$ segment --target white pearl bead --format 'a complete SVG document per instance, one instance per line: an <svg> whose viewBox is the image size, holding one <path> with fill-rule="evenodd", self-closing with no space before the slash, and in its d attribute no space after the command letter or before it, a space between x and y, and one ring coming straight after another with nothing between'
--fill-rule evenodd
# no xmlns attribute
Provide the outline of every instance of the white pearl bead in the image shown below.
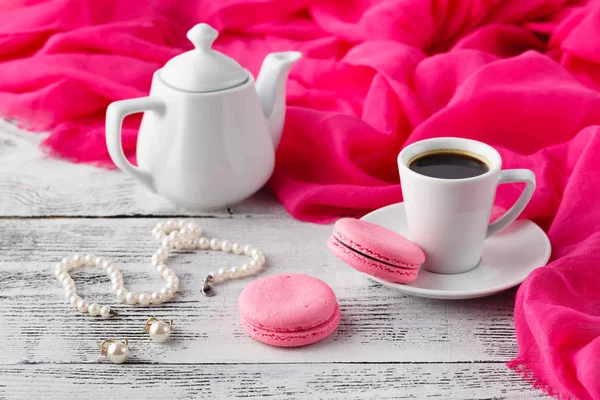
<svg viewBox="0 0 600 400"><path fill-rule="evenodd" d="M71 276L67 274L67 276L63 278L60 282L61 286L63 286L64 287L75 283Z"/></svg>
<svg viewBox="0 0 600 400"><path fill-rule="evenodd" d="M157 268L155 268L158 273L162 274L164 270L168 268L165 264L160 264L155 267Z"/></svg>
<svg viewBox="0 0 600 400"><path fill-rule="evenodd" d="M108 268L107 270L107 274L111 280L115 280L122 279L123 277L120 271L115 268L110 273Z"/></svg>
<svg viewBox="0 0 600 400"><path fill-rule="evenodd" d="M227 271L225 268L220 268L217 272L217 274L224 278L226 277Z"/></svg>
<svg viewBox="0 0 600 400"><path fill-rule="evenodd" d="M151 295L151 303L154 304L161 304L162 302L162 295L158 292L153 292Z"/></svg>
<svg viewBox="0 0 600 400"><path fill-rule="evenodd" d="M198 248L199 244L199 243L198 239L189 239L185 244L185 248L191 250Z"/></svg>
<svg viewBox="0 0 600 400"><path fill-rule="evenodd" d="M237 267L231 267L229 271L229 274L231 278L235 278L239 275L238 274L239 271Z"/></svg>
<svg viewBox="0 0 600 400"><path fill-rule="evenodd" d="M156 258L160 258L163 260L167 258L169 253L167 252L169 251L162 247L158 249L155 255L158 257Z"/></svg>
<svg viewBox="0 0 600 400"><path fill-rule="evenodd" d="M79 267L83 265L83 258L79 255L74 255L72 258L72 262L74 267Z"/></svg>
<svg viewBox="0 0 600 400"><path fill-rule="evenodd" d="M115 294L116 294L116 298L118 302L122 303L126 301L126 298L128 293L126 289L125 288L121 288L117 290Z"/></svg>
<svg viewBox="0 0 600 400"><path fill-rule="evenodd" d="M148 293L142 293L141 295L140 293L138 300L140 305L144 306L148 306L151 302L152 299L150 294Z"/></svg>
<svg viewBox="0 0 600 400"><path fill-rule="evenodd" d="M212 277L212 282L215 283L221 282L221 277L218 273L218 271L214 271L210 272L210 274Z"/></svg>
<svg viewBox="0 0 600 400"><path fill-rule="evenodd" d="M128 292L126 296L126 301L127 303L132 305L137 303L138 301L138 297L137 293L133 292Z"/></svg>
<svg viewBox="0 0 600 400"><path fill-rule="evenodd" d="M58 279L59 284L66 278L70 277L70 276L67 271L66 273L64 271L59 274Z"/></svg>
<svg viewBox="0 0 600 400"><path fill-rule="evenodd" d="M101 317L106 319L111 317L111 308L108 306L102 306L100 309L100 315Z"/></svg>
<svg viewBox="0 0 600 400"><path fill-rule="evenodd" d="M210 247L210 241L209 239L205 237L201 237L199 240L199 247L204 250L209 249Z"/></svg>
<svg viewBox="0 0 600 400"><path fill-rule="evenodd" d="M94 266L95 264L95 259L94 255L90 254L87 254L84 258L84 262L86 266Z"/></svg>
<svg viewBox="0 0 600 400"><path fill-rule="evenodd" d="M171 247L169 246L164 246L161 244L159 248L163 250L168 255L171 249Z"/></svg>
<svg viewBox="0 0 600 400"><path fill-rule="evenodd" d="M106 262L101 265L103 265L102 269L106 270L105 271L105 272L109 277L115 272L119 272L114 264L109 264L105 269L104 267L104 265Z"/></svg>
<svg viewBox="0 0 600 400"><path fill-rule="evenodd" d="M172 290L173 293L176 293L179 289L179 283L177 282L168 282L165 286Z"/></svg>
<svg viewBox="0 0 600 400"><path fill-rule="evenodd" d="M104 257L97 257L94 262L95 266L99 268L101 268L103 263L104 263L105 259Z"/></svg>
<svg viewBox="0 0 600 400"><path fill-rule="evenodd" d="M256 260L262 264L264 264L266 261L265 255L261 254L260 255L254 258Z"/></svg>
<svg viewBox="0 0 600 400"><path fill-rule="evenodd" d="M181 219L177 221L177 228L181 229L185 227L188 223L189 222L184 219Z"/></svg>
<svg viewBox="0 0 600 400"><path fill-rule="evenodd" d="M124 287L122 282L116 282L118 283L113 283L111 286L112 289L115 293Z"/></svg>
<svg viewBox="0 0 600 400"><path fill-rule="evenodd" d="M246 246L245 244L243 251L245 255L250 256L252 251L255 248L252 245L248 244Z"/></svg>
<svg viewBox="0 0 600 400"><path fill-rule="evenodd" d="M61 285L65 291L68 291L75 290L75 282L71 279L65 279L61 284Z"/></svg>
<svg viewBox="0 0 600 400"><path fill-rule="evenodd" d="M66 257L62 259L61 263L65 265L66 270L68 270L72 268L73 266L73 264L71 259L72 258Z"/></svg>
<svg viewBox="0 0 600 400"><path fill-rule="evenodd" d="M226 253L231 252L232 248L232 245L230 241L228 240L223 240L221 244L221 250Z"/></svg>
<svg viewBox="0 0 600 400"><path fill-rule="evenodd" d="M149 334L152 341L156 343L163 343L169 340L171 333L171 328L169 324L162 321L157 321L152 323L149 329Z"/></svg>
<svg viewBox="0 0 600 400"><path fill-rule="evenodd" d="M251 256L254 258L259 257L257 256L262 255L262 251L260 249L256 248L254 248L251 253Z"/></svg>
<svg viewBox="0 0 600 400"><path fill-rule="evenodd" d="M193 235L191 231L185 227L179 231L182 239L185 240L189 240L192 236Z"/></svg>
<svg viewBox="0 0 600 400"><path fill-rule="evenodd" d="M129 349L125 343L119 342L113 342L108 346L107 350L107 354L111 362L118 364L124 363L128 359L129 353Z"/></svg>
<svg viewBox="0 0 600 400"><path fill-rule="evenodd" d="M246 274L250 273L250 266L247 264L243 264L241 268L241 273L244 275L248 275Z"/></svg>
<svg viewBox="0 0 600 400"><path fill-rule="evenodd" d="M164 300L168 300L172 298L173 298L174 295L172 290L171 289L167 287L163 287L160 292L163 299Z"/></svg>
<svg viewBox="0 0 600 400"><path fill-rule="evenodd" d="M76 294L77 293L73 290L71 291L65 291L64 298L64 299L66 303L69 303L70 301L71 296L75 296Z"/></svg>
<svg viewBox="0 0 600 400"><path fill-rule="evenodd" d="M162 241L161 243L161 247L162 247L170 249L173 247L171 243L171 241L169 237L165 237Z"/></svg>
<svg viewBox="0 0 600 400"><path fill-rule="evenodd" d="M63 272L66 272L67 268L66 267L63 263L57 263L55 267L54 274L54 275L58 280L58 276Z"/></svg>
<svg viewBox="0 0 600 400"><path fill-rule="evenodd" d="M98 304L94 303L88 306L88 313L92 316L96 316L100 314L100 307Z"/></svg>
<svg viewBox="0 0 600 400"><path fill-rule="evenodd" d="M257 270L258 270L263 266L255 260L251 260L249 264L250 264L251 268L256 271Z"/></svg>
<svg viewBox="0 0 600 400"><path fill-rule="evenodd" d="M159 232L155 234L154 237L157 243L162 243L162 242L166 236L163 232Z"/></svg>
<svg viewBox="0 0 600 400"><path fill-rule="evenodd" d="M176 228L177 226L177 222L173 219L168 219L165 224L166 230L171 230Z"/></svg>
<svg viewBox="0 0 600 400"><path fill-rule="evenodd" d="M187 226L188 229L196 236L200 236L202 233L202 229L196 224L192 222L190 222Z"/></svg>
<svg viewBox="0 0 600 400"><path fill-rule="evenodd" d="M152 257L151 261L151 265L155 267L160 264L164 261L161 257L158 257L155 253Z"/></svg>
<svg viewBox="0 0 600 400"><path fill-rule="evenodd" d="M77 310L84 313L88 311L88 303L86 300L82 299L77 302Z"/></svg>
<svg viewBox="0 0 600 400"><path fill-rule="evenodd" d="M176 249L182 249L185 247L185 243L183 239L180 237L179 237L175 239L171 239L173 247Z"/></svg>
<svg viewBox="0 0 600 400"><path fill-rule="evenodd" d="M219 239L217 238L212 238L210 241L210 248L214 250L216 250L220 249L221 244Z"/></svg>
<svg viewBox="0 0 600 400"><path fill-rule="evenodd" d="M76 288L74 287L69 287L64 289L65 297L65 299L68 303L68 299L69 299L72 294L73 295L77 294L76 292ZM68 295L69 293L70 295Z"/></svg>
<svg viewBox="0 0 600 400"><path fill-rule="evenodd" d="M107 270L111 267L115 268L117 267L113 265L110 260L106 260L104 261L103 261L100 267L101 267L101 269L106 271Z"/></svg>
<svg viewBox="0 0 600 400"><path fill-rule="evenodd" d="M163 232L165 229L165 224L164 224L161 222L160 222L156 224L155 229L160 232Z"/></svg>
<svg viewBox="0 0 600 400"><path fill-rule="evenodd" d="M243 253L243 246L239 243L235 242L237 243L233 243L232 248L233 253L237 255L239 255Z"/></svg>
<svg viewBox="0 0 600 400"><path fill-rule="evenodd" d="M165 268L162 273L162 277L165 279L167 279L169 276L174 275L174 270L170 268Z"/></svg>
<svg viewBox="0 0 600 400"><path fill-rule="evenodd" d="M180 234L178 231L172 231L171 233L170 231L169 237L171 240L172 242L175 239L179 238Z"/></svg>
<svg viewBox="0 0 600 400"><path fill-rule="evenodd" d="M76 307L78 302L81 300L81 297L75 294L69 298L69 304L72 306Z"/></svg>

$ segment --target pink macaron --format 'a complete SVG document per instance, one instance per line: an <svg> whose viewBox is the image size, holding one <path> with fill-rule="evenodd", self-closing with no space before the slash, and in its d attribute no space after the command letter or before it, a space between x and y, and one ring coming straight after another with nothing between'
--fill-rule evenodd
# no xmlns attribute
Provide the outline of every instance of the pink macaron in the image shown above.
<svg viewBox="0 0 600 400"><path fill-rule="evenodd" d="M356 270L378 278L397 283L409 283L416 279L419 268L425 261L425 255L420 247L401 235L378 225L357 219L343 218L335 223L332 235L327 242L329 248L336 256Z"/></svg>
<svg viewBox="0 0 600 400"><path fill-rule="evenodd" d="M259 279L249 284L241 293L239 299L239 305L241 313L241 322L244 329L252 338L269 345L283 347L293 347L302 346L314 343L328 336L336 329L340 322L341 314L334 292L327 284L315 278L300 274L278 274Z"/></svg>

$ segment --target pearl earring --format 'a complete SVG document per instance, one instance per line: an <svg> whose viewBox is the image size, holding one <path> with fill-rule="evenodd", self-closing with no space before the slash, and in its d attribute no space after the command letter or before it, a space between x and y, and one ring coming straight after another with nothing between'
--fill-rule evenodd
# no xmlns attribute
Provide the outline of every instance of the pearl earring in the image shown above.
<svg viewBox="0 0 600 400"><path fill-rule="evenodd" d="M124 363L128 358L129 354L128 343L128 339L120 340L107 339L101 342L101 350L102 354L107 355L112 363L119 364Z"/></svg>
<svg viewBox="0 0 600 400"><path fill-rule="evenodd" d="M170 337L172 331L173 325L173 319L168 320L168 323L154 317L147 319L144 327L144 331L149 334L152 341L156 343L163 343L168 341Z"/></svg>

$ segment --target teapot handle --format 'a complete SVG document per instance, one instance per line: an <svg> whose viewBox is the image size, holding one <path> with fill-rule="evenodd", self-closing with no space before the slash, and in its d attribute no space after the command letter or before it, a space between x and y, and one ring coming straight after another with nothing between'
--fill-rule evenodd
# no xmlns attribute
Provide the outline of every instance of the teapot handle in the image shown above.
<svg viewBox="0 0 600 400"><path fill-rule="evenodd" d="M148 172L144 171L130 163L127 159L124 153L121 142L122 130L122 124L125 117L131 114L147 111L153 111L161 113L165 111L165 104L159 99L152 97L143 97L113 102L108 107L106 113L106 124L105 126L107 147L111 158L118 168L137 179L149 189L155 192L154 185L154 179Z"/></svg>

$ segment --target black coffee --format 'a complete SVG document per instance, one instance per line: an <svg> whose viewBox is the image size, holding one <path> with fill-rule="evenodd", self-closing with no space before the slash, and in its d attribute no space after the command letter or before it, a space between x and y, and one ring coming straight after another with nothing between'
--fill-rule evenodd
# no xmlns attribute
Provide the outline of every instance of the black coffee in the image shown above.
<svg viewBox="0 0 600 400"><path fill-rule="evenodd" d="M489 167L482 161L465 153L456 151L448 151L440 150L439 152L427 153L417 157L410 163L409 168L418 173L430 177L446 179L460 179L473 177L484 174L489 171Z"/></svg>

